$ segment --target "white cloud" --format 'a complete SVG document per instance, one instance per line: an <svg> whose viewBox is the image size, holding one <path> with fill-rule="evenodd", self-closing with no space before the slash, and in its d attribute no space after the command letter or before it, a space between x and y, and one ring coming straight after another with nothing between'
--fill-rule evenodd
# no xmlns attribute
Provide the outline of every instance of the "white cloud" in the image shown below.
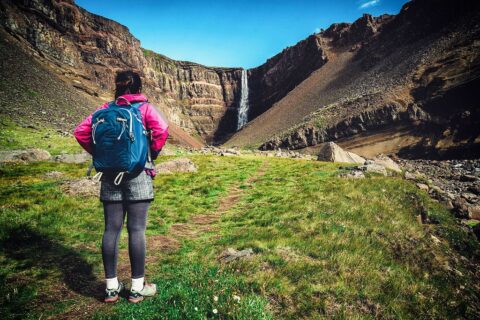
<svg viewBox="0 0 480 320"><path fill-rule="evenodd" d="M365 2L359 6L359 9L363 9L375 6L379 4L381 0L372 0Z"/></svg>

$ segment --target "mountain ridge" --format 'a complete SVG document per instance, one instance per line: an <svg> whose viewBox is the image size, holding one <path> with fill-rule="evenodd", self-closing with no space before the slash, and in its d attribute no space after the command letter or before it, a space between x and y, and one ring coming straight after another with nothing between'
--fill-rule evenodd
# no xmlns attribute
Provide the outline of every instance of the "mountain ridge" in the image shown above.
<svg viewBox="0 0 480 320"><path fill-rule="evenodd" d="M367 15L356 21L366 27L359 35L371 35L363 38L349 36L343 30L357 24L337 24L316 36L326 40L324 48L328 61L310 75L264 113L254 119L241 131L235 134L226 144L230 146L252 145L266 150L279 148L292 149L310 148L323 142L350 139L342 142L352 150L367 155L368 148L355 148L354 140L362 144L357 135L371 132L372 136L389 126L409 126L409 144L398 148L394 145L383 148L374 145L370 148L383 153L393 153L408 157L450 157L461 156L476 157L480 152L478 134L479 107L473 95L475 85L478 81L480 64L477 47L480 31L478 25L479 18L478 4L465 1L456 2L416 0L405 4L400 13L394 16L380 16L382 23L379 28L372 24L373 18ZM433 101L440 103L445 110L444 114L438 113L439 109L433 106ZM460 91L452 90L457 86L463 86ZM337 36L332 37L331 30L336 30ZM463 116L462 126L457 125Z"/></svg>
<svg viewBox="0 0 480 320"><path fill-rule="evenodd" d="M216 139L218 128L233 130L231 124L235 122L236 97L239 91L238 84L242 69L205 67L199 64L174 60L141 48L139 40L129 33L128 28L116 22L88 12L71 1L48 0L36 1L27 0L22 2L5 0L0 2L0 24L6 32L14 37L22 48L33 53L36 60L51 67L58 75L78 89L104 101L111 99L113 76L117 70L132 69L141 73L144 79L144 91L149 97L167 116L171 122L204 142ZM195 108L198 103L203 108L199 113Z"/></svg>
<svg viewBox="0 0 480 320"><path fill-rule="evenodd" d="M370 132L374 135L389 125L408 126L409 144L399 148L379 148L381 152L415 156L422 153L444 156L463 144L463 148L473 147L473 154L477 154L478 144L475 132L477 109L470 96L451 114L438 114L429 101L452 101L456 86L475 81L478 67L476 49L478 5L467 1L459 1L452 4L448 1L414 0L405 4L399 14L374 17L366 14L351 23L337 23L286 48L259 66L247 70L250 106L247 126L236 132L241 86L241 68L211 67L188 61L178 61L144 48L126 27L112 20L93 14L77 6L74 1L44 0L40 1L26 0L22 2L3 0L0 4L0 25L40 62L48 66L67 83L97 100L110 100L115 70L128 68L139 71L144 77L144 92L167 116L172 124L198 140L198 144L209 143L243 147L254 146L264 149L284 148L291 149L311 148L325 141L338 140L350 148L366 144L358 138ZM466 128L456 128L453 123L464 111L469 113ZM472 31L460 25L472 21ZM457 142L464 135L469 143ZM363 121L371 115L370 122ZM447 57L450 50L454 56Z"/></svg>

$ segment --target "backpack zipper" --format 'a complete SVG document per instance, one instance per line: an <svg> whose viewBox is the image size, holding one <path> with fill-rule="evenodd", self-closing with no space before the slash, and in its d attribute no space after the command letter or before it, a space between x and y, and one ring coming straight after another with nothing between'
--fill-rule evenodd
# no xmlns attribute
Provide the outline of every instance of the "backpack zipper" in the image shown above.
<svg viewBox="0 0 480 320"><path fill-rule="evenodd" d="M117 117L117 121L123 122L122 123L122 129L120 134L117 138L117 140L121 140L120 139L126 128L126 121L128 120L123 118Z"/></svg>
<svg viewBox="0 0 480 320"><path fill-rule="evenodd" d="M126 110L130 115L130 123L129 132L129 136L132 142L135 140L133 133L133 115L131 111L127 109Z"/></svg>
<svg viewBox="0 0 480 320"><path fill-rule="evenodd" d="M95 135L96 129L101 122L102 124L105 120L102 118L100 119L98 119L96 123L93 125L92 130L92 135L93 143L96 144Z"/></svg>

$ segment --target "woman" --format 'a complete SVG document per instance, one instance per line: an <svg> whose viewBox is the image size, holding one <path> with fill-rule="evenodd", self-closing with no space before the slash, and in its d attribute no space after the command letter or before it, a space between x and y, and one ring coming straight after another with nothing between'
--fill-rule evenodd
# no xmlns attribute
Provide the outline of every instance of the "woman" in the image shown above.
<svg viewBox="0 0 480 320"><path fill-rule="evenodd" d="M135 303L141 301L147 296L153 296L156 292L156 285L144 283L146 245L145 233L148 207L153 199L153 189L152 180L155 175L154 169L147 169L136 177L123 181L117 186L109 177L103 176L101 183L100 199L103 203L105 223L105 228L102 243L102 255L106 279L106 285L105 302L118 302L120 292L124 289L123 283L119 282L117 276L118 243L125 216L127 216L127 226L129 238L129 255L131 267L131 287L128 300ZM119 105L123 104L144 102L139 108L145 128L150 131L151 139L150 148L152 159L157 157L165 143L168 136L168 125L164 117L150 104L145 96L141 94L142 83L139 74L131 71L123 71L117 73L115 81L116 85L115 99ZM92 153L92 113L76 128L74 134L78 142L87 152ZM98 110L109 107L109 103L104 103Z"/></svg>

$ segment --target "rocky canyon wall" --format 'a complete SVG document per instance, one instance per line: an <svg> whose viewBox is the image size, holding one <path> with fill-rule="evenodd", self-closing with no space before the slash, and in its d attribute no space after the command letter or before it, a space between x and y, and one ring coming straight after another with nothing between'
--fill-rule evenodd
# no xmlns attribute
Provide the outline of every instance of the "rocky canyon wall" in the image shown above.
<svg viewBox="0 0 480 320"><path fill-rule="evenodd" d="M391 152L407 157L434 158L477 157L480 153L480 105L476 96L480 78L480 6L478 2L463 0L453 2L445 0L414 0L405 4L399 14L394 16L384 15L376 18L366 15L351 24L345 23L335 24L315 36L322 39L322 49L327 61L271 107L267 112L252 120L246 128L232 137L227 144L234 145L258 144L263 149L287 148L292 149L311 149L318 144L328 141L338 141L351 148L381 152ZM392 136L403 136L393 142Z"/></svg>
<svg viewBox="0 0 480 320"><path fill-rule="evenodd" d="M298 84L310 75L314 71L326 63L327 58L322 37L313 35L293 46L285 49L280 53L269 59L261 66L248 70L248 80L250 92L249 99L250 104L249 115L249 120L253 119L267 110L276 102L282 98Z"/></svg>
<svg viewBox="0 0 480 320"><path fill-rule="evenodd" d="M76 88L102 100L112 100L113 78L116 71L124 69L132 69L142 73L144 80L144 91L155 104L166 114L170 121L202 140L209 142L217 141L235 130L241 73L241 69L229 68L212 68L189 62L177 61L141 48L140 43L129 31L126 27L116 22L88 12L75 4L73 0L27 0L19 1L1 0L0 5L0 25L9 33L15 37L23 48L34 53L37 59L48 66Z"/></svg>
<svg viewBox="0 0 480 320"><path fill-rule="evenodd" d="M332 24L327 30L312 35L292 46L285 49L280 53L269 59L259 67L249 69L250 105L249 120L253 119L270 108L315 71L323 66L329 61L329 57L335 56L337 50L344 50L345 47L354 50L377 33L385 23L390 21L393 16L387 15L376 17L366 14L352 23L340 23Z"/></svg>

